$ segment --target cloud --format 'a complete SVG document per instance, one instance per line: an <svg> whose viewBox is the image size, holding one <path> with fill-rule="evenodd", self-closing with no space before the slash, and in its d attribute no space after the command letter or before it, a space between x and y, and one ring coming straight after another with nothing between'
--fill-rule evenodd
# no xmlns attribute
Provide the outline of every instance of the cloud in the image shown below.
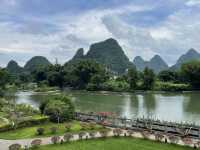
<svg viewBox="0 0 200 150"><path fill-rule="evenodd" d="M200 1L198 0L188 0L186 3L187 6L195 6L200 5Z"/></svg>
<svg viewBox="0 0 200 150"><path fill-rule="evenodd" d="M13 56L16 54L15 58L22 62L34 55L42 55L47 57L53 62L56 56L59 61L63 63L70 59L79 47L83 47L87 52L90 44L112 37L116 38L122 46L131 61L136 55L140 55L149 60L154 54L160 54L169 64L173 64L179 56L191 47L199 49L200 45L199 43L200 37L198 34L200 30L200 17L199 13L198 2L194 0L169 0L165 1L161 0L156 1L152 0L137 0L133 1L129 0L116 0L100 1L92 0L88 3L85 3L85 0L75 1L62 0L57 3L49 0L28 0L3 0L0 9L0 52ZM23 61L19 55L23 55ZM4 58L4 65L6 61Z"/></svg>

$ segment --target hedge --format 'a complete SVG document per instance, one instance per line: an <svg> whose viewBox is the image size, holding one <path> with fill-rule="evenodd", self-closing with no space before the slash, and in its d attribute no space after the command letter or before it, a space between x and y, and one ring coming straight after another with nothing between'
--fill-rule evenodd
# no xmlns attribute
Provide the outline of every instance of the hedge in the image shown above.
<svg viewBox="0 0 200 150"><path fill-rule="evenodd" d="M35 125L37 125L45 123L49 121L49 117L45 116L39 116L41 117L35 116L34 116L30 118L22 121L17 125L17 130L18 128L29 127ZM9 131L9 130L13 130L13 128L12 124L8 124L6 125L0 126L0 132Z"/></svg>

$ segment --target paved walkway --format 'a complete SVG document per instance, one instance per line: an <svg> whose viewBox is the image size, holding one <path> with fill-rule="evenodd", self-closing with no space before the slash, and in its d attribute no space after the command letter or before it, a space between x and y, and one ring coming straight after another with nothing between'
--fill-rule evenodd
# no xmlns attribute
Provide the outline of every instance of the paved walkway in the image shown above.
<svg viewBox="0 0 200 150"><path fill-rule="evenodd" d="M51 137L45 137L43 138L39 138L27 139L11 140L6 140L0 139L0 150L9 150L9 146L13 144L19 144L23 146L28 145L26 146L31 146L31 142L36 139L40 139L42 140L42 144L40 145L45 145L52 144L51 139ZM74 134L73 136L73 140L72 138L71 141L75 141L79 140L79 136L78 134ZM97 132L96 138L101 137L100 133ZM112 131L109 135L109 136L113 136ZM85 133L87 133L83 138L86 136L89 136L87 132ZM63 139L63 136L60 136L60 139Z"/></svg>
<svg viewBox="0 0 200 150"><path fill-rule="evenodd" d="M0 139L0 150L8 150L8 147L13 144L29 145L31 144L31 142L35 139L26 139L12 140L6 140ZM51 143L51 137L47 137L49 138L38 138L36 139L41 139L42 141L42 145L46 145Z"/></svg>

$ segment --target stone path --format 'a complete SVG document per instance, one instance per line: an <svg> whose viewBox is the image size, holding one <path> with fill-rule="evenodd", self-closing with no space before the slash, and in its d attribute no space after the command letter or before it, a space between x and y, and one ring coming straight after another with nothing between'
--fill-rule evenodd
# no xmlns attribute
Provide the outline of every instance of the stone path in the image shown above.
<svg viewBox="0 0 200 150"><path fill-rule="evenodd" d="M51 139L53 137L45 137L43 138L39 138L27 139L11 140L6 140L0 139L0 150L8 150L10 145L15 144L19 144L23 146L28 145L26 146L30 146L32 141L36 139L40 139L42 140L42 144L40 145L45 145L52 144ZM72 138L71 141L75 141L79 140L79 138L78 134L74 134L73 136L73 140ZM101 137L100 133L97 133L96 137L99 138L97 137ZM60 136L60 139L63 139L63 136ZM89 134L87 132L85 136ZM110 136L112 136L111 134Z"/></svg>

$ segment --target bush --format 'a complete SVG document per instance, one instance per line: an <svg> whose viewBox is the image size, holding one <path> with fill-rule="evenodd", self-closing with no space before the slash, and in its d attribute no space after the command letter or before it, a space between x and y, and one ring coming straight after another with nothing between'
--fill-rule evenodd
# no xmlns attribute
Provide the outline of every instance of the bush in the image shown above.
<svg viewBox="0 0 200 150"><path fill-rule="evenodd" d="M58 128L56 127L51 127L50 129L52 134L56 134L58 130Z"/></svg>
<svg viewBox="0 0 200 150"><path fill-rule="evenodd" d="M125 81L110 80L108 81L104 83L103 82L102 88L103 90L110 91L129 91L130 87L130 85Z"/></svg>
<svg viewBox="0 0 200 150"><path fill-rule="evenodd" d="M84 123L79 124L81 125L81 130L89 130L90 128L88 124L83 122Z"/></svg>
<svg viewBox="0 0 200 150"><path fill-rule="evenodd" d="M13 144L9 146L9 150L20 150L22 146L19 144Z"/></svg>
<svg viewBox="0 0 200 150"><path fill-rule="evenodd" d="M38 128L37 131L38 136L39 135L43 135L45 130L44 128Z"/></svg>
<svg viewBox="0 0 200 150"><path fill-rule="evenodd" d="M68 123L68 124L65 125L66 130L68 133L71 129L72 125Z"/></svg>
<svg viewBox="0 0 200 150"><path fill-rule="evenodd" d="M186 91L191 89L189 85L187 84L177 84L169 82L160 82L156 83L155 91L156 90L167 91Z"/></svg>
<svg viewBox="0 0 200 150"><path fill-rule="evenodd" d="M64 135L64 139L67 143L72 137L73 139L73 135L69 133L68 133Z"/></svg>
<svg viewBox="0 0 200 150"><path fill-rule="evenodd" d="M51 121L59 123L62 122L67 121L73 118L74 114L74 108L73 104L72 104L70 99L68 97L61 95L62 96L57 96L49 100L45 107L44 112L47 116L49 116Z"/></svg>
<svg viewBox="0 0 200 150"><path fill-rule="evenodd" d="M33 116L35 117L31 117L30 119L22 121L17 125L17 128L30 127L30 126L43 124L49 121L49 117L45 116ZM11 124L7 124L7 125L0 126L0 132L9 131L9 130L13 130L13 126Z"/></svg>
<svg viewBox="0 0 200 150"><path fill-rule="evenodd" d="M55 144L59 143L60 139L60 137L58 136L53 136L51 139L52 143Z"/></svg>
<svg viewBox="0 0 200 150"><path fill-rule="evenodd" d="M79 138L82 139L83 139L83 137L87 134L84 132L80 132L79 134Z"/></svg>
<svg viewBox="0 0 200 150"><path fill-rule="evenodd" d="M31 144L32 148L37 148L42 144L42 140L40 139L36 139L32 141Z"/></svg>

